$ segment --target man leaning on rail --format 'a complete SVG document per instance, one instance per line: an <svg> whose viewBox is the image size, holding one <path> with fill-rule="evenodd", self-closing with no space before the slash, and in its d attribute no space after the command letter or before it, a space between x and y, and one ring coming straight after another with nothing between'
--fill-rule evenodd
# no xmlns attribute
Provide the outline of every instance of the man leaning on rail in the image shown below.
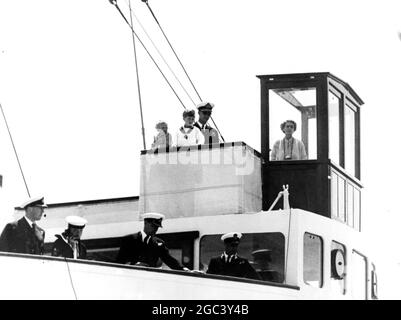
<svg viewBox="0 0 401 320"><path fill-rule="evenodd" d="M122 240L121 245L116 262L123 264L128 264L141 266L156 267L158 262L159 258L170 268L176 270L182 270L189 271L189 269L181 265L175 258L170 255L169 250L163 240L157 237L156 236L157 230L162 226L162 222L164 215L157 213L143 213L144 223L144 227L142 231L126 236Z"/></svg>

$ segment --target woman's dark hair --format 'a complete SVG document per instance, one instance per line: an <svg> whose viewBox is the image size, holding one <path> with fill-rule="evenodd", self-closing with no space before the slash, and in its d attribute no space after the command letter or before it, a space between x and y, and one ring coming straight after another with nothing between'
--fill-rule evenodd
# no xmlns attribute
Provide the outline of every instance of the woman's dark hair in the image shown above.
<svg viewBox="0 0 401 320"><path fill-rule="evenodd" d="M292 123L294 126L294 131L296 131L297 125L295 121L291 120L286 120L285 122L281 123L280 127L283 132L284 132L284 128L287 123Z"/></svg>

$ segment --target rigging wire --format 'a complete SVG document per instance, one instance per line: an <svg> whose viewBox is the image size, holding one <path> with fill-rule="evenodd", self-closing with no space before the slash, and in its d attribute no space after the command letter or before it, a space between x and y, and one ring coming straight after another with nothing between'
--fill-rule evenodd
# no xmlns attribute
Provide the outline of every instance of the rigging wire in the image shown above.
<svg viewBox="0 0 401 320"><path fill-rule="evenodd" d="M174 89L154 59L142 41L138 36L134 30L132 26L128 21L125 16L122 12L117 3L117 0L109 0L110 3L115 6L115 7L122 17L127 24L130 28L132 32L138 40L149 56L169 86L185 110L186 109L187 109L175 90Z"/></svg>
<svg viewBox="0 0 401 320"><path fill-rule="evenodd" d="M143 114L142 103L140 86L139 75L138 62L137 64L138 57L137 59L136 45L135 36L133 32L132 31L132 36L134 52L135 60L135 65L137 81L137 86L139 102L141 120L142 132L143 144L144 150L146 150L145 129L144 125ZM133 25L132 16L131 4L131 0L129 0L130 18L131 26Z"/></svg>
<svg viewBox="0 0 401 320"><path fill-rule="evenodd" d="M193 82L187 72L181 61L164 31L155 15L148 2L148 0L142 0L140 1L144 2L150 11L153 17L160 29L162 33L169 45L175 56L180 64L186 75L198 97L201 101L203 101ZM217 131L221 137L223 141L224 142L226 141L225 140L217 126L212 116L210 118Z"/></svg>
<svg viewBox="0 0 401 320"><path fill-rule="evenodd" d="M11 132L9 128L7 120L2 106L0 102L0 107L9 135L14 151L19 167L21 173L25 186L29 198L31 197L27 183L22 168L17 151L12 137Z"/></svg>
<svg viewBox="0 0 401 320"><path fill-rule="evenodd" d="M195 107L196 105L196 104L177 76L169 64L166 60L161 52L149 35L144 27L140 21L131 8L130 6L129 8L131 16L132 14L136 20L147 37L166 65L183 90L194 105ZM131 25L133 25L132 22L131 20ZM125 1L128 2L128 0Z"/></svg>
<svg viewBox="0 0 401 320"><path fill-rule="evenodd" d="M148 0L140 0L145 3L150 11L153 17L160 29L164 37L168 43L175 56L180 64L187 77L191 84L199 99L202 101L202 99L195 86L192 80L186 70L186 68L185 68L177 54L169 40L164 31L155 15L148 2Z"/></svg>
<svg viewBox="0 0 401 320"><path fill-rule="evenodd" d="M75 300L79 300L78 299L75 288L74 283L72 277L72 276L67 258L64 258L65 262L66 262L67 268L68 273L71 285L75 299Z"/></svg>

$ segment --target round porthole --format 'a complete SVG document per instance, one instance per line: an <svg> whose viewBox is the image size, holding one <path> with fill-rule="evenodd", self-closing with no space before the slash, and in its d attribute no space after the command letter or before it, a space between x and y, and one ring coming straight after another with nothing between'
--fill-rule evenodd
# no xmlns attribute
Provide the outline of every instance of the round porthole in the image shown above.
<svg viewBox="0 0 401 320"><path fill-rule="evenodd" d="M331 255L332 274L332 278L340 280L344 278L345 274L345 256L343 251L339 249L335 249L337 250L332 250Z"/></svg>

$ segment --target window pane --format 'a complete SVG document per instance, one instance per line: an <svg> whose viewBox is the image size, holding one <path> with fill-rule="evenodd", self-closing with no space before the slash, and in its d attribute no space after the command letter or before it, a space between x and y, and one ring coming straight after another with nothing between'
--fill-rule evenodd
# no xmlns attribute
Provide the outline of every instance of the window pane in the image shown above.
<svg viewBox="0 0 401 320"><path fill-rule="evenodd" d="M354 251L352 253L352 268L351 272L352 284L352 297L359 300L366 299L366 288L367 282L366 275L367 277L366 270L366 258Z"/></svg>
<svg viewBox="0 0 401 320"><path fill-rule="evenodd" d="M303 264L304 268L303 272L304 282L315 287L322 287L323 277L323 242L321 237L308 233L304 233L304 262Z"/></svg>
<svg viewBox="0 0 401 320"><path fill-rule="evenodd" d="M340 99L331 92L329 92L329 151L329 158L334 162L340 165Z"/></svg>
<svg viewBox="0 0 401 320"><path fill-rule="evenodd" d="M270 121L269 126L270 130L269 134L270 136L271 160L295 160L316 159L317 155L317 134L316 111L316 88L285 88L281 89L269 89L269 108L270 112L269 117ZM296 124L296 129L293 133L291 128L284 128L288 138L292 137L296 140L285 140L285 134L281 128L281 124L288 120L293 120ZM287 124L293 126L292 122Z"/></svg>
<svg viewBox="0 0 401 320"><path fill-rule="evenodd" d="M331 171L331 217L335 217L337 218L339 217L338 206L338 178L337 174L333 171Z"/></svg>
<svg viewBox="0 0 401 320"><path fill-rule="evenodd" d="M348 105L346 105L345 110L345 120L344 124L345 130L345 168L350 174L355 175L355 113L353 109Z"/></svg>
<svg viewBox="0 0 401 320"><path fill-rule="evenodd" d="M355 188L354 193L354 228L358 230L359 231L361 230L360 221L360 195L361 197L360 190L359 190Z"/></svg>
<svg viewBox="0 0 401 320"><path fill-rule="evenodd" d="M266 281L283 282L284 280L285 243L284 235L280 233L256 233L254 234L243 234L238 249L238 255L243 258L247 259L251 265L258 273L261 278ZM221 240L221 234L216 235L209 235L201 237L200 248L200 270L207 271L211 258L220 257L224 251L224 244Z"/></svg>
<svg viewBox="0 0 401 320"><path fill-rule="evenodd" d="M343 178L339 177L338 178L338 213L339 213L338 217L341 221L345 222L346 221L345 210L345 181Z"/></svg>
<svg viewBox="0 0 401 320"><path fill-rule="evenodd" d="M354 197L353 195L354 187L350 184L348 182L347 187L347 224L352 227L354 226Z"/></svg>

